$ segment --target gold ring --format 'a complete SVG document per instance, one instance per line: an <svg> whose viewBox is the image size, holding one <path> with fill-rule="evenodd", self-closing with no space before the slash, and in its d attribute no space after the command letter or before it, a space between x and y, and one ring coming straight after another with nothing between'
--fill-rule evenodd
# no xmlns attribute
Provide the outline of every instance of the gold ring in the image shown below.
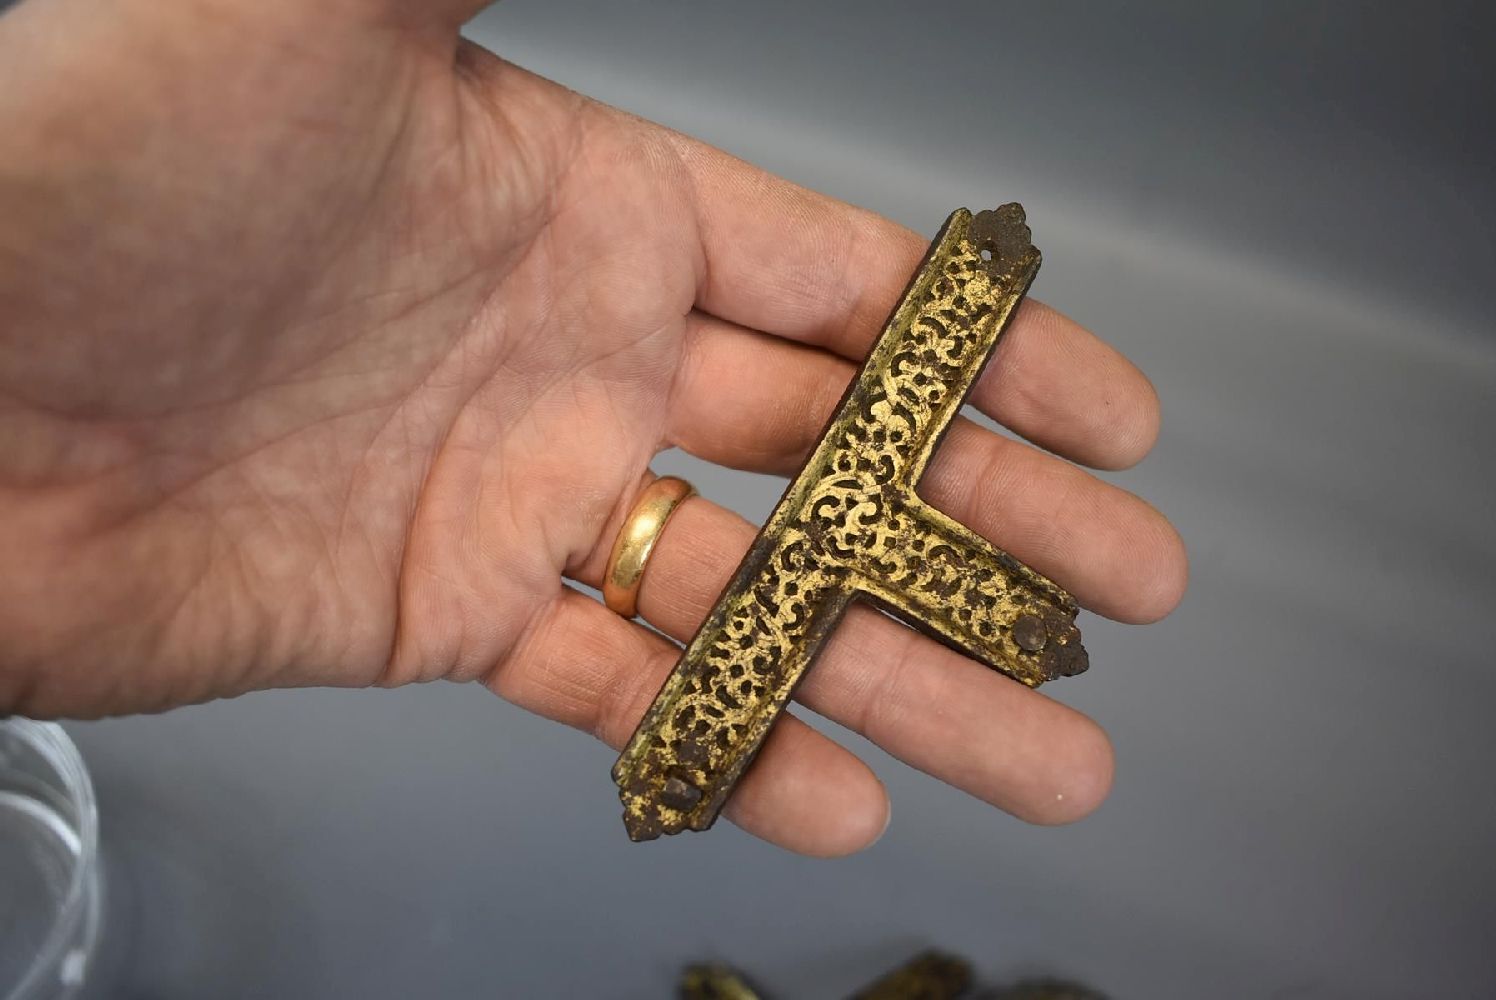
<svg viewBox="0 0 1496 1000"><path fill-rule="evenodd" d="M681 503L697 493L690 483L677 477L665 476L655 480L642 491L616 538L604 573L603 594L606 607L620 615L631 620L637 613L637 596L648 559L669 518Z"/></svg>

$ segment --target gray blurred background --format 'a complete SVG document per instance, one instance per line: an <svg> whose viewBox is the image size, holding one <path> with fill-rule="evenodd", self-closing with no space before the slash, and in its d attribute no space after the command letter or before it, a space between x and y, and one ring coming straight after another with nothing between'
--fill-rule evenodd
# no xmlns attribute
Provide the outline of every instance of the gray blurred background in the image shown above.
<svg viewBox="0 0 1496 1000"><path fill-rule="evenodd" d="M1117 479L1173 516L1191 546L1194 583L1181 609L1163 624L1136 629L1086 618L1093 671L1052 690L1111 729L1120 759L1115 795L1095 817L1069 829L1031 829L851 739L891 787L894 823L877 847L848 861L804 861L730 828L638 848L624 840L604 747L469 688L273 693L151 717L70 726L97 776L110 896L107 938L94 994L109 997L665 997L682 962L717 957L746 967L781 998L836 997L929 943L967 955L995 982L1035 973L1072 975L1122 998L1496 997L1496 496L1496 310L1495 18L1479 4L978 4L512 0L476 19L469 33L505 56L595 96L695 134L790 177L931 232L954 206L1024 201L1046 260L1035 293L1115 342L1156 380L1166 421L1155 456ZM712 497L762 520L781 485L667 456L658 468L688 474Z"/></svg>

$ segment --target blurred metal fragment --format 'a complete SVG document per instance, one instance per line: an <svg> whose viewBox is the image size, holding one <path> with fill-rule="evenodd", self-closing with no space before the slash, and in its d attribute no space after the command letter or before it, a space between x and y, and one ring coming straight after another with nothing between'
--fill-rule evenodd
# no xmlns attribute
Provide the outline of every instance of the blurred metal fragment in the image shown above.
<svg viewBox="0 0 1496 1000"><path fill-rule="evenodd" d="M1051 979L1035 979L1020 982L1008 987L984 992L971 1000L1107 1000L1105 995L1073 982Z"/></svg>
<svg viewBox="0 0 1496 1000"><path fill-rule="evenodd" d="M850 1000L953 1000L963 995L972 982L971 966L961 958L936 951L927 951L918 955L854 995Z"/></svg>
<svg viewBox="0 0 1496 1000"><path fill-rule="evenodd" d="M679 986L679 997L683 1000L762 1000L761 996L737 971L726 965L713 963L689 966L684 970Z"/></svg>

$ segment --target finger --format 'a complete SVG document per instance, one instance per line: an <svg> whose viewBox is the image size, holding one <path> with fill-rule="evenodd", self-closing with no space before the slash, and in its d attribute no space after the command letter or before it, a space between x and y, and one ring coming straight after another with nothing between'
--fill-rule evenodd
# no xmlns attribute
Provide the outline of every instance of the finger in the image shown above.
<svg viewBox="0 0 1496 1000"><path fill-rule="evenodd" d="M957 418L919 486L928 501L1067 588L1085 607L1120 621L1147 622L1163 617L1179 603L1188 579L1183 543L1166 518L1140 498L1036 449ZM822 351L784 342L701 317L671 401L669 441L712 462L762 472L793 473L818 438L851 375L851 365Z"/></svg>
<svg viewBox="0 0 1496 1000"><path fill-rule="evenodd" d="M929 240L875 214L800 187L689 137L667 133L692 182L701 251L697 306L739 324L830 349L847 357L861 356L921 257Z"/></svg>
<svg viewBox="0 0 1496 1000"><path fill-rule="evenodd" d="M1188 581L1188 563L1182 539L1167 519L1143 499L1021 442L1003 437L958 417L926 471L918 490L928 501L1069 590L1084 607L1118 621L1141 624L1159 620L1174 610L1182 599Z"/></svg>
<svg viewBox="0 0 1496 1000"><path fill-rule="evenodd" d="M1049 306L1026 298L968 400L980 411L1034 443L1077 462L1102 470L1132 467L1144 458L1156 442L1160 424L1159 400L1151 381L1121 353Z"/></svg>
<svg viewBox="0 0 1496 1000"><path fill-rule="evenodd" d="M867 608L855 605L833 634L796 697L817 712L860 733L900 759L1030 822L1065 823L1091 812L1109 789L1113 757L1106 735L1087 717L968 659ZM646 620L668 634L685 640L698 627L751 541L755 530L738 516L700 497L681 504L657 543L639 592L639 608ZM584 579L601 574L605 555L591 559L581 570Z"/></svg>
<svg viewBox="0 0 1496 1000"><path fill-rule="evenodd" d="M701 248L697 303L702 310L743 326L818 346L849 359L863 359L923 255L928 240L880 216L795 185L701 143L672 133L670 138L692 177ZM974 393L973 403L1020 434L1087 464L1113 468L1135 464L1151 447L1158 428L1157 398L1147 378L1122 355L1061 314L1029 298L1017 313L993 368Z"/></svg>
<svg viewBox="0 0 1496 1000"><path fill-rule="evenodd" d="M540 715L592 733L615 750L624 746L680 654L678 646L612 613L596 601L568 588L544 611L513 652L489 677L486 685L506 699ZM814 856L841 856L867 847L880 836L888 822L888 800L879 779L855 755L796 719L788 718L774 730L728 804L724 815L748 832L793 851Z"/></svg>
<svg viewBox="0 0 1496 1000"><path fill-rule="evenodd" d="M1098 468L1123 468L1142 458L1156 439L1159 423L1158 399L1149 381L1120 354L1046 307L1032 304L1033 321L1006 334L969 401L987 415L1039 445L1075 461ZM773 450L789 457L778 471L787 471L814 442L857 370L855 364L825 351L766 336L697 311L688 317L685 347L671 402L671 434L703 441L723 464L753 469L764 444L785 443Z"/></svg>

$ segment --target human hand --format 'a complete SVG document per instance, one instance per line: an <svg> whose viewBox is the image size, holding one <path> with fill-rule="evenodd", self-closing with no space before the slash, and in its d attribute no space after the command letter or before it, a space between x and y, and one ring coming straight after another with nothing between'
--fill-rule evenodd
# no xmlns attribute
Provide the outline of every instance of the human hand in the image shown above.
<svg viewBox="0 0 1496 1000"><path fill-rule="evenodd" d="M732 468L788 474L812 444L927 243L882 218L796 187L678 134L584 99L457 38L470 3L27 0L0 19L0 534L0 711L79 716L154 710L273 686L401 684L431 679L478 680L519 705L622 745L678 655L677 647L564 583L599 585L608 550L658 451L671 445ZM1145 455L1158 429L1157 399L1143 374L1087 331L1036 302L1026 302L971 401L1040 448L958 422L921 485L929 500L1072 591L1084 607L1123 621L1154 621L1179 601L1187 571L1178 535L1148 504L1060 459L1120 469ZM853 609L797 697L914 765L1029 821L1064 822L1088 813L1106 794L1113 766L1107 737L1093 721L869 611ZM760 836L806 854L839 854L868 845L885 827L888 799L873 773L840 745L786 716L729 803L727 816ZM658 544L638 600L642 617L676 640L689 638L753 537L752 525L703 497L682 505Z"/></svg>

